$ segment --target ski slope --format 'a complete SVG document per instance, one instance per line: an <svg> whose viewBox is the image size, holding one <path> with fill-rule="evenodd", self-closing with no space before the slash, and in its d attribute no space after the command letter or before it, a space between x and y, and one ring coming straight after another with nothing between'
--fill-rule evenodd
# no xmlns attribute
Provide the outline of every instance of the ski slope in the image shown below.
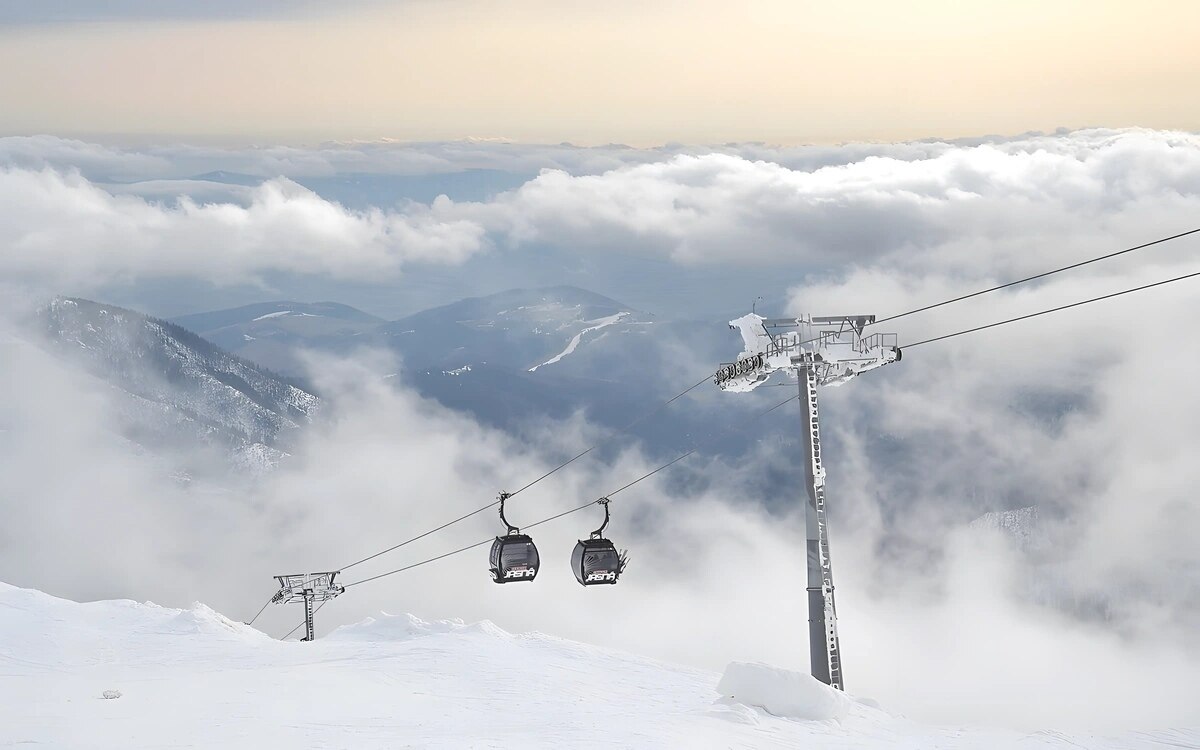
<svg viewBox="0 0 1200 750"><path fill-rule="evenodd" d="M1136 749L1198 746L1200 730L1167 730L1106 737L920 726L833 691L805 676L753 665L732 665L724 676L538 634L512 635L489 623L423 622L411 616L386 616L345 627L314 643L280 642L198 604L184 611L123 600L80 604L0 583L0 747L120 748L209 747L234 748L565 748L591 746L654 748L1057 748L1072 747ZM763 705L805 719L776 716L747 703Z"/></svg>
<svg viewBox="0 0 1200 750"><path fill-rule="evenodd" d="M586 322L594 324L583 329L570 340L564 350L550 359L532 367L528 371L533 372L542 367L557 363L577 349L586 334L616 324L630 313L624 311L596 320Z"/></svg>

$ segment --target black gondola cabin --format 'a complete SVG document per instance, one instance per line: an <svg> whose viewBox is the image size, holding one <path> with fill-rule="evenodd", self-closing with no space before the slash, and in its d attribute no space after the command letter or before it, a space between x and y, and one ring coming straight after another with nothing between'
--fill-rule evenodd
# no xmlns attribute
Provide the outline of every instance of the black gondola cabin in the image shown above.
<svg viewBox="0 0 1200 750"><path fill-rule="evenodd" d="M491 548L490 559L490 569L495 583L505 583L517 581L532 581L536 577L540 564L539 554L533 540L528 535L516 533L496 537Z"/></svg>
<svg viewBox="0 0 1200 750"><path fill-rule="evenodd" d="M521 534L519 529L508 522L505 516L505 503L511 495L502 491L499 496L499 515L507 530L506 535L496 537L490 552L490 572L495 583L505 583L519 581L532 581L536 577L540 564L539 555L531 537L525 534Z"/></svg>
<svg viewBox="0 0 1200 750"><path fill-rule="evenodd" d="M604 523L598 529L592 532L587 540L579 540L572 553L571 562L572 571L580 584L586 586L605 584L615 584L627 563L627 555L623 552L619 553L612 542L602 536L610 520L609 499L605 497L595 501L605 509Z"/></svg>
<svg viewBox="0 0 1200 750"><path fill-rule="evenodd" d="M572 570L580 584L585 586L601 584L615 584L623 566L620 556L612 542L606 539L579 540L571 556Z"/></svg>

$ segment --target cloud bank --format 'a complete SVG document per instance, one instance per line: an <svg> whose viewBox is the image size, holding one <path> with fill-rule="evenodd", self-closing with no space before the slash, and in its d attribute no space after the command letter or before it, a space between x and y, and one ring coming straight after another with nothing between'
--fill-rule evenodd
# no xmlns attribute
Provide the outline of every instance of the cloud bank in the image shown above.
<svg viewBox="0 0 1200 750"><path fill-rule="evenodd" d="M0 171L0 199L4 206L0 229L0 261L10 278L87 284L105 280L184 276L200 277L216 283L236 283L268 270L364 279L396 275L409 262L458 263L484 246L481 227L458 219L439 220L431 207L414 207L402 213L378 210L349 211L284 178L272 179L246 191L246 203L198 203L185 196L169 205L105 191L78 174L14 169Z"/></svg>
<svg viewBox="0 0 1200 750"><path fill-rule="evenodd" d="M662 259L681 267L782 267L789 276L837 273L875 263L913 273L941 272L966 277L1040 269L1045 262L1185 229L1187 217L1200 215L1200 138L1180 132L1092 131L964 144L945 143L847 147L835 158L831 149L769 149L752 145L702 153L480 144L354 147L223 154L268 179L244 187L170 175L175 161L193 165L189 149L131 153L54 139L7 139L0 149L9 167L0 172L0 262L12 278L67 281L190 275L224 283L275 270L372 282L396 278L408 264L462 264L499 246L517 267L547 245L604 264L616 256ZM479 164L544 165L533 179L482 201L447 197L353 210L292 182L317 173L348 175L376 154L396 172L476 169ZM102 182L100 172L125 174L121 184ZM92 178L65 165L84 162Z"/></svg>

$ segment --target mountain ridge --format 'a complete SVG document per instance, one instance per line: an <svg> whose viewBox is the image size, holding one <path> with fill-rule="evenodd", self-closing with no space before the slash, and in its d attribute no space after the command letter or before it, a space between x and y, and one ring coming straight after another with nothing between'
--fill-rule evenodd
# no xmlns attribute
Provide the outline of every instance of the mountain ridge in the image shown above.
<svg viewBox="0 0 1200 750"><path fill-rule="evenodd" d="M216 446L233 453L236 462L259 464L280 459L291 434L312 421L319 407L319 398L290 379L227 352L206 339L175 324L134 311L81 298L59 297L36 312L39 328L50 348L123 393L122 424L113 426L118 433L148 447L180 443Z"/></svg>

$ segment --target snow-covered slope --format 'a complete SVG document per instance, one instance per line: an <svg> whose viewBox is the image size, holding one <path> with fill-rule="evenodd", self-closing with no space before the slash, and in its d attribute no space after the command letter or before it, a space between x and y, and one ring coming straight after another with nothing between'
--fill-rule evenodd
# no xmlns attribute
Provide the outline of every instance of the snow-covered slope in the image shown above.
<svg viewBox="0 0 1200 750"><path fill-rule="evenodd" d="M532 371L567 360L582 346L589 346L606 334L626 332L642 333L652 326L653 318L601 295L574 287L553 287L541 289L516 289L483 297L466 299L400 319L381 328L384 343L398 350L413 367L451 370L466 365L477 366L485 363L521 372Z"/></svg>
<svg viewBox="0 0 1200 750"><path fill-rule="evenodd" d="M803 676L750 665L731 665L726 677L538 634L512 635L489 623L424 622L409 616L386 616L343 628L313 643L279 642L200 605L184 611L123 600L80 604L0 583L0 745L75 748L322 748L559 748L597 746L628 748L1052 748L1073 747L1138 749L1197 746L1200 730L1167 730L1107 737L920 726L832 691ZM769 714L760 704L799 715L834 717L819 719L785 718Z"/></svg>
<svg viewBox="0 0 1200 750"><path fill-rule="evenodd" d="M57 299L39 312L39 321L51 347L116 390L122 425L113 425L113 430L149 447L195 439L232 450L237 464L256 470L279 459L278 447L289 433L311 421L319 402L317 397L290 382L230 354L178 326L128 310L80 299Z"/></svg>
<svg viewBox="0 0 1200 750"><path fill-rule="evenodd" d="M618 323L631 313L622 311L593 321L584 321L587 325L572 337L564 349L553 357L540 364L529 368L529 372L534 372L540 367L554 364L560 361L565 357L575 352L586 335L603 329Z"/></svg>
<svg viewBox="0 0 1200 750"><path fill-rule="evenodd" d="M300 350L313 350L336 356L353 356L363 348L387 349L399 356L400 367L379 374L453 409L465 411L483 423L524 434L530 425L584 411L591 422L608 427L623 427L704 374L705 369L737 349L722 321L666 321L584 288L559 286L508 291L460 300L385 323L352 308L332 303L271 302L174 318L176 322L237 355L286 374L305 375ZM744 412L743 405L724 400L725 415L715 421L689 410L663 411L656 420L639 425L634 436L664 454L691 445L690 438L712 423L726 423ZM737 453L735 440L720 445Z"/></svg>
<svg viewBox="0 0 1200 750"><path fill-rule="evenodd" d="M292 374L303 373L303 367L300 352L306 350L342 352L359 342L359 338L381 325L383 320L349 306L331 302L310 303L287 301L273 301L173 318L171 322L196 333L229 352L276 371Z"/></svg>

